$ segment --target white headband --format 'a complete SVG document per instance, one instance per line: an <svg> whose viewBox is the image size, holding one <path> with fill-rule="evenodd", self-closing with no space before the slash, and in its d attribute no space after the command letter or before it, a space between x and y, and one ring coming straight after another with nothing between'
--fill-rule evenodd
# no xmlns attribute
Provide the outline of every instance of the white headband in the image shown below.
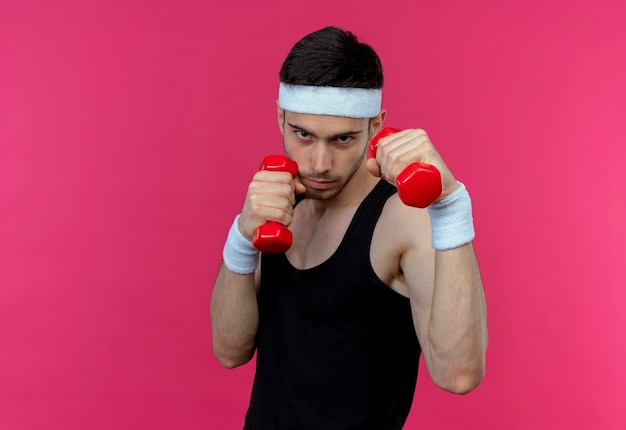
<svg viewBox="0 0 626 430"><path fill-rule="evenodd" d="M323 86L293 85L281 82L279 88L279 105L282 109L298 113L338 116L357 118L373 118L380 113L382 98L382 89L346 88Z"/></svg>

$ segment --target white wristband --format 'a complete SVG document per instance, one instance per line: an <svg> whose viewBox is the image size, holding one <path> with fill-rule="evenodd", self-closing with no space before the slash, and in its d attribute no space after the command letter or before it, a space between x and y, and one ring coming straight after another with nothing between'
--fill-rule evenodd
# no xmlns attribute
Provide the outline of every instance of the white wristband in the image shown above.
<svg viewBox="0 0 626 430"><path fill-rule="evenodd" d="M459 188L449 195L440 201L431 204L428 208L431 220L432 232L432 244L435 249L441 251L447 250L459 247L472 241L475 236L475 232L473 222L471 200L465 185L457 181Z"/></svg>
<svg viewBox="0 0 626 430"><path fill-rule="evenodd" d="M249 274L254 272L258 265L260 252L253 246L253 244L244 237L239 230L238 223L240 215L237 215L230 229L223 251L223 260L226 267L234 273L243 274Z"/></svg>

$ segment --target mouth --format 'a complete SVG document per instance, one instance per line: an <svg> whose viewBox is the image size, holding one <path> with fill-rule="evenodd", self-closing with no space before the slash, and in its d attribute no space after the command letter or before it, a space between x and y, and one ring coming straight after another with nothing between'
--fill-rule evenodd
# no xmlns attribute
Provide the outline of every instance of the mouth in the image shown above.
<svg viewBox="0 0 626 430"><path fill-rule="evenodd" d="M330 180L319 180L308 178L304 178L305 185L308 187L318 190L324 190L333 187L336 181Z"/></svg>

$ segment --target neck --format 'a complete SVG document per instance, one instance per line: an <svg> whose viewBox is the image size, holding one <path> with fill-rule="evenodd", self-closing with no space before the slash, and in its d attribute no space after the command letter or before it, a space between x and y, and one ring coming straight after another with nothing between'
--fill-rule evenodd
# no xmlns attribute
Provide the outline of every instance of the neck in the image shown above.
<svg viewBox="0 0 626 430"><path fill-rule="evenodd" d="M321 214L330 210L334 210L359 205L363 200L371 191L380 179L371 175L365 166L365 162L363 162L355 173L338 195L328 200L318 200L308 199L309 207L312 211Z"/></svg>

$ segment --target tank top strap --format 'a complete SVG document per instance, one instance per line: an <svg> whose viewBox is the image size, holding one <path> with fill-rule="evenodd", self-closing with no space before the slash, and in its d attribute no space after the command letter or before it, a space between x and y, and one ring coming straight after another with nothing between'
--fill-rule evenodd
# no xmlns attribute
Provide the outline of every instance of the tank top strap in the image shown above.
<svg viewBox="0 0 626 430"><path fill-rule="evenodd" d="M353 246L361 240L361 245L369 249L369 245L375 228L381 213L388 199L397 192L396 187L381 179L363 201L357 210L346 232L345 239Z"/></svg>

